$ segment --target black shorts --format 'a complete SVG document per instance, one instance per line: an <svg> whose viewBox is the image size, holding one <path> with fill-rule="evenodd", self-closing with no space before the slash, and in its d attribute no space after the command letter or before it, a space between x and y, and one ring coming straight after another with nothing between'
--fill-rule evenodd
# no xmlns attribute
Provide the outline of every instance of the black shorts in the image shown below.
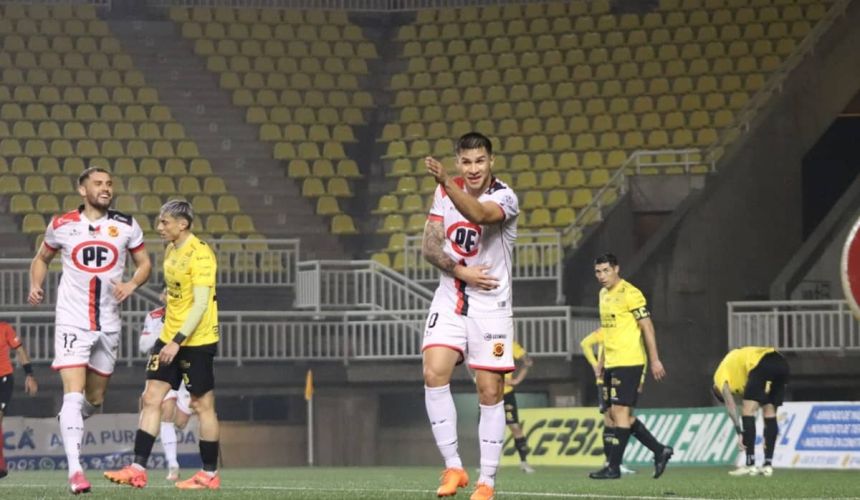
<svg viewBox="0 0 860 500"><path fill-rule="evenodd" d="M606 385L602 383L597 383L597 390L598 408L600 413L603 414L609 409L609 393L608 389Z"/></svg>
<svg viewBox="0 0 860 500"><path fill-rule="evenodd" d="M504 404L505 416L506 425L519 424L518 409L515 393L513 391L504 395L503 400Z"/></svg>
<svg viewBox="0 0 860 500"><path fill-rule="evenodd" d="M635 366L625 366L609 368L604 370L604 387L608 388L609 402L612 405L635 407L638 400L639 388L641 382L644 365L637 365Z"/></svg>
<svg viewBox="0 0 860 500"><path fill-rule="evenodd" d="M762 357L758 364L750 371L743 396L744 400L756 401L761 405L770 404L778 408L784 403L785 389L789 376L789 370L788 363L782 355L776 352L771 352Z"/></svg>
<svg viewBox="0 0 860 500"><path fill-rule="evenodd" d="M182 346L172 363L168 365L161 364L158 357L160 350L166 345L159 339L152 348L146 370L148 380L157 380L169 383L174 391L178 389L183 380L189 393L195 396L201 396L214 388L214 358L217 352L217 342L199 346Z"/></svg>
<svg viewBox="0 0 860 500"><path fill-rule="evenodd" d="M0 378L0 411L4 414L8 412L8 405L11 400L14 386L14 377L11 373Z"/></svg>

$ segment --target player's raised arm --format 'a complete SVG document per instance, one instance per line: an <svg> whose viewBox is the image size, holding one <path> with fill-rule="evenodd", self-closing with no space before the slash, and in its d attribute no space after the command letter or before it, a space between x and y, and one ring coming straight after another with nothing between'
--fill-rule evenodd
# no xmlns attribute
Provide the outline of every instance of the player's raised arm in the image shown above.
<svg viewBox="0 0 860 500"><path fill-rule="evenodd" d="M28 301L31 305L39 305L44 299L43 285L48 272L48 267L58 250L51 248L43 242L36 254L31 262L29 274L30 282Z"/></svg>
<svg viewBox="0 0 860 500"><path fill-rule="evenodd" d="M484 225L502 222L506 216L504 210L494 201L479 202L477 198L465 191L448 176L447 170L443 164L434 158L427 156L424 163L430 174L434 176L437 182L445 191L457 209L466 219L475 224ZM475 159L476 162L490 162L490 157L486 154Z"/></svg>

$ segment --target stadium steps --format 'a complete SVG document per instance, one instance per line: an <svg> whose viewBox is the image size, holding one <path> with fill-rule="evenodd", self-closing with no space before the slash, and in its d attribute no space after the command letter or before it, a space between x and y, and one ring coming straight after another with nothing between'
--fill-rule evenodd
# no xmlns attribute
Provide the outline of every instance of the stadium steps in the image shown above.
<svg viewBox="0 0 860 500"><path fill-rule="evenodd" d="M111 28L135 64L158 91L163 103L171 108L175 117L185 128L189 137L196 142L203 157L209 159L214 171L225 180L229 190L253 217L257 229L272 238L300 238L307 253L304 258L340 259L348 257L337 238L329 233L326 221L316 215L313 206L300 195L299 188L284 175L284 169L272 156L270 146L257 140L258 128L245 123L243 110L233 106L229 93L220 89L216 78L207 72L203 61L194 54L190 43L180 36L174 23L166 21L111 21Z"/></svg>
<svg viewBox="0 0 860 500"><path fill-rule="evenodd" d="M3 243L0 247L0 258L11 258L32 257L34 251L27 235L21 233L19 224L12 215L4 214L0 216L0 239ZM8 197L0 197L0 203L8 203Z"/></svg>

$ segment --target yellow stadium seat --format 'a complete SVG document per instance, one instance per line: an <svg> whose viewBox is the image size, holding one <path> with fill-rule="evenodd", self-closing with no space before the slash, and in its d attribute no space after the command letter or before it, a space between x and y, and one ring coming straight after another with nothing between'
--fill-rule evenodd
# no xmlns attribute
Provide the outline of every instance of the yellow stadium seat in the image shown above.
<svg viewBox="0 0 860 500"><path fill-rule="evenodd" d="M22 224L22 231L27 234L40 233L45 232L46 224L45 218L40 214L30 213L25 215Z"/></svg>
<svg viewBox="0 0 860 500"><path fill-rule="evenodd" d="M334 215L342 212L341 211L336 198L331 196L322 196L317 199L316 213L319 215Z"/></svg>
<svg viewBox="0 0 860 500"><path fill-rule="evenodd" d="M177 193L176 185L172 177L163 176L159 176L154 178L152 182L152 192L163 195L168 195L172 194Z"/></svg>
<svg viewBox="0 0 860 500"><path fill-rule="evenodd" d="M34 212L35 209L31 198L29 194L13 194L9 203L9 212L17 215Z"/></svg>
<svg viewBox="0 0 860 500"><path fill-rule="evenodd" d="M333 217L331 223L331 228L332 234L339 235L349 235L358 233L352 218L348 215L344 214L338 214Z"/></svg>
<svg viewBox="0 0 860 500"><path fill-rule="evenodd" d="M353 195L351 191L347 180L343 178L334 177L329 179L327 185L327 190L326 190L328 194L337 197L349 197Z"/></svg>
<svg viewBox="0 0 860 500"><path fill-rule="evenodd" d="M399 233L405 231L405 222L403 216L398 214L388 214L383 220L381 227L377 229L378 233L386 234Z"/></svg>

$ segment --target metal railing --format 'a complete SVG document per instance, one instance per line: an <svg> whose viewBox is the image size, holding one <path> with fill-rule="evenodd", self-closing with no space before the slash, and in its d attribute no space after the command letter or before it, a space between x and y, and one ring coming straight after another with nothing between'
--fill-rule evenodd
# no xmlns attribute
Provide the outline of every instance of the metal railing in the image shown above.
<svg viewBox="0 0 860 500"><path fill-rule="evenodd" d="M218 261L217 285L222 286L231 286L235 287L252 286L256 287L267 286L287 287L294 286L296 281L296 267L300 252L300 241L296 239L267 239L257 240L235 239L206 240L212 248ZM153 271L150 283L162 283L163 262L162 264L164 243L160 240L147 240L146 245L152 259Z"/></svg>
<svg viewBox="0 0 860 500"><path fill-rule="evenodd" d="M517 241L514 246L512 261L512 273L514 281L546 281L553 282L556 289L556 302L560 304L563 300L562 284L563 272L563 259L564 255L559 233L542 233L522 232L517 235L521 239L528 238L534 241L523 242ZM404 245L404 274L410 280L430 286L439 280L439 271L424 260L422 250L422 236L407 236Z"/></svg>
<svg viewBox="0 0 860 500"><path fill-rule="evenodd" d="M219 311L221 337L217 359L241 365L246 362L300 360L331 361L419 359L427 310L397 310L396 315L375 311L331 311L319 312ZM596 317L574 315L575 311L567 307L516 308L514 314L517 337L534 356L569 358L580 352L579 345L581 338L598 324ZM0 312L0 321L11 323L25 343L34 362L50 362L53 357L54 335L54 313L38 312ZM142 361L143 357L137 350L137 340L146 312L135 311L124 314L117 361L130 365L135 361Z"/></svg>
<svg viewBox="0 0 860 500"><path fill-rule="evenodd" d="M772 96L782 92L783 86L788 77L807 55L813 53L816 45L820 39L834 23L838 17L844 14L851 0L835 0L821 20L810 30L794 51L768 79L763 87L736 113L733 123L722 130L716 142L705 150L704 157L714 164L720 158L729 144L737 140L740 135L751 130L753 121L759 114L760 110L766 106Z"/></svg>
<svg viewBox="0 0 860 500"><path fill-rule="evenodd" d="M811 301L773 301L727 302L728 320L728 342L730 348L752 345L772 346L782 351L837 351L860 350L860 321L853 317L847 302L831 300L815 300Z"/></svg>
<svg viewBox="0 0 860 500"><path fill-rule="evenodd" d="M362 309L400 314L401 310L426 309L432 300L433 294L430 290L410 280L405 276L374 261L367 260L351 261L340 261L325 260L300 262L297 267L298 278L295 307L317 311L328 310L357 310Z"/></svg>
<svg viewBox="0 0 860 500"><path fill-rule="evenodd" d="M57 290L62 274L59 264L59 258L55 258L50 267L43 286L44 296L43 305L32 307L27 301L30 286L29 273L30 259L0 259L0 309L29 311L40 310L53 310L56 303ZM158 305L158 294L148 290L141 288L124 303L123 308L133 310L147 310Z"/></svg>
<svg viewBox="0 0 860 500"><path fill-rule="evenodd" d="M632 153L622 165L617 168L609 180L593 197L589 204L577 211L577 215L573 223L562 231L561 241L566 246L576 246L583 234L584 229L593 222L602 220L604 208L613 204L625 194L629 187L627 183L627 175L634 171L638 174L644 168L654 168L660 170L680 167L686 173L690 173L694 167L705 165L710 172L714 171L715 165L713 161L703 162L704 155L700 149L667 149L665 150L638 150Z"/></svg>
<svg viewBox="0 0 860 500"><path fill-rule="evenodd" d="M495 5L533 3L538 3L546 0L146 0L150 7L233 7L310 9L340 10L382 12L395 12L442 8L475 7Z"/></svg>

